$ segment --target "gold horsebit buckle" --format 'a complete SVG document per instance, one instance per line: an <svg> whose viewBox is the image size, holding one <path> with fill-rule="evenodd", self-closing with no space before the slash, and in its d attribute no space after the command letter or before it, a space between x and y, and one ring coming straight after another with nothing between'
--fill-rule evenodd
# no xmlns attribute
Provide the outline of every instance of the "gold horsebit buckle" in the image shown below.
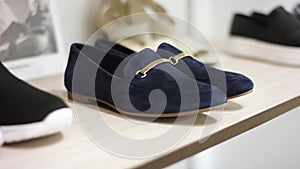
<svg viewBox="0 0 300 169"><path fill-rule="evenodd" d="M171 58L166 59L164 58L155 60L147 65L142 69L137 71L136 74L136 75L140 75L140 78L145 78L147 76L147 72L149 71L156 66L163 63L171 63L172 65L176 65L179 61L181 59L185 57L186 57L190 56L194 58L193 55L182 53L179 54L174 56L169 57Z"/></svg>

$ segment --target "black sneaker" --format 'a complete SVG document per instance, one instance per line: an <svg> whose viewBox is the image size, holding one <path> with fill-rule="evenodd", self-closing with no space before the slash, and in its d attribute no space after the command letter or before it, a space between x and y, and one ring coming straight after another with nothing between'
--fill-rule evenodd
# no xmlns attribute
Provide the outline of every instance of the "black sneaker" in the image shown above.
<svg viewBox="0 0 300 169"><path fill-rule="evenodd" d="M1 105L0 116L0 143L9 143L27 140L56 133L70 126L72 121L72 112L61 99L37 89L17 78L8 71L0 61L0 101Z"/></svg>
<svg viewBox="0 0 300 169"><path fill-rule="evenodd" d="M229 51L234 54L257 59L288 64L300 65L300 21L292 15L286 11L285 11L283 7L279 7L274 10L268 15L257 13L253 13L252 16L247 16L239 14L235 14L234 18L231 31L231 35L229 39Z"/></svg>

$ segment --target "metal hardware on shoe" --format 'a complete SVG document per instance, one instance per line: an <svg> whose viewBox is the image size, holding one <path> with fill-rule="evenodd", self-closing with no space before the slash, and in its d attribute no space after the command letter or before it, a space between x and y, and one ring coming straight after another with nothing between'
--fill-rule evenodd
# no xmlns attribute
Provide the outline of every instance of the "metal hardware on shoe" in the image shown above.
<svg viewBox="0 0 300 169"><path fill-rule="evenodd" d="M156 66L163 63L172 63L170 64L174 65L178 64L179 60L185 57L189 56L193 57L193 55L184 53L180 53L180 54L173 56L171 56L171 57L167 59L163 58L162 59L158 59L152 62L147 65L142 69L137 71L136 74L136 75L140 75L140 78L145 78L147 76L147 72Z"/></svg>
<svg viewBox="0 0 300 169"><path fill-rule="evenodd" d="M174 65L176 65L178 62L178 60L173 57L170 57L169 59L171 64Z"/></svg>
<svg viewBox="0 0 300 169"><path fill-rule="evenodd" d="M141 77L139 78L143 78L147 76L147 72L156 66L163 63L170 63L172 62L168 59L167 59L161 58L163 59L158 59L152 62L147 65L142 69L137 71L136 74L136 75L140 75Z"/></svg>
<svg viewBox="0 0 300 169"><path fill-rule="evenodd" d="M189 56L194 57L192 55L184 53L180 53L180 54L173 56L170 57L169 60L172 65L174 65L178 64L179 60L185 57Z"/></svg>
<svg viewBox="0 0 300 169"><path fill-rule="evenodd" d="M141 70L138 70L136 73L136 75L140 75L140 78L142 78L146 77L146 74L142 73Z"/></svg>

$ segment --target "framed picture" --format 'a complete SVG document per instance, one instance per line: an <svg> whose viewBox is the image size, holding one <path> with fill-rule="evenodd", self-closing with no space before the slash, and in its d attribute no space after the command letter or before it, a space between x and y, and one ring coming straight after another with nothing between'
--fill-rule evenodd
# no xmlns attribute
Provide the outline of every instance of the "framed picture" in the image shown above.
<svg viewBox="0 0 300 169"><path fill-rule="evenodd" d="M59 23L54 1L48 0L0 0L0 59L10 71L19 77L26 80L56 74L62 72L67 58L62 55L64 55L58 22Z"/></svg>

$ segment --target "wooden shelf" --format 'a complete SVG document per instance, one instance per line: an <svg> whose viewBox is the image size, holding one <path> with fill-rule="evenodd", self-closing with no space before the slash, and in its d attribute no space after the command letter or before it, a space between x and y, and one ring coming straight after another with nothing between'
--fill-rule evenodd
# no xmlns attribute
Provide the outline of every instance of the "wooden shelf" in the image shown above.
<svg viewBox="0 0 300 169"><path fill-rule="evenodd" d="M75 115L73 124L71 128L61 134L57 134L52 136L31 141L10 145L6 145L0 149L0 168L16 168L20 167L24 169L37 168L126 168L161 168L188 157L229 139L249 130L282 114L295 107L299 106L300 102L300 67L291 67L242 59L221 54L222 63L225 70L236 71L248 76L255 82L255 87L254 92L246 96L230 100L226 106L223 112L217 110L199 115L190 132L181 141L168 151L153 157L140 159L131 159L119 157L105 151L94 144L84 133ZM161 120L142 126L135 123L129 123L128 119L102 111L101 115L105 116L107 122L113 125L124 134L138 138L148 138L167 131L173 124L173 120ZM38 87L61 97L73 107L72 102L68 101L66 96L66 92L63 86L63 75L59 75L32 81L30 83ZM123 144L128 151L133 147L126 147L126 143L121 143L113 139L108 132L103 138L111 142L112 146ZM213 128L210 137L203 143L199 142L200 139L204 139L206 135L200 133L208 130L210 126L216 126L217 123L217 128ZM180 121L178 127L190 127L184 123L189 120L186 118ZM146 145L142 148L145 151L151 150L150 145ZM94 109L89 106L85 106L87 111ZM169 140L161 140L162 143Z"/></svg>

